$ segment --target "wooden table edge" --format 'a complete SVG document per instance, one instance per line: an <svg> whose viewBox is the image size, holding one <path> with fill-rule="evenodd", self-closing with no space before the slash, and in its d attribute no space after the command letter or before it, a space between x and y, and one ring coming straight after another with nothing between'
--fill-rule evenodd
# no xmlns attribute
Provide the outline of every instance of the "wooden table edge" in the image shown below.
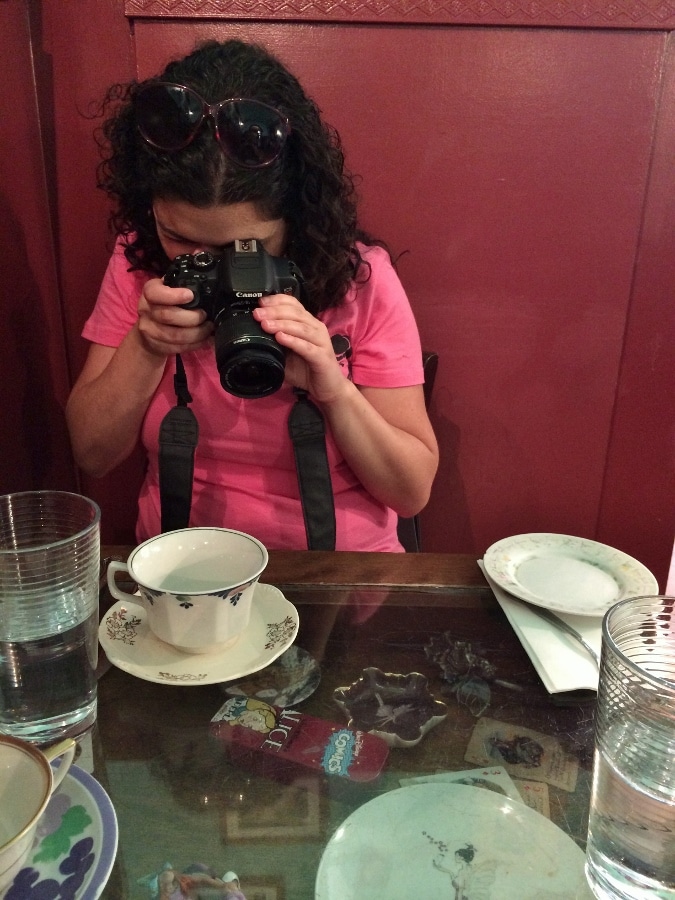
<svg viewBox="0 0 675 900"><path fill-rule="evenodd" d="M356 587L382 587L427 590L443 589L449 587L484 591L488 586L473 554L417 553L394 553L333 551L269 550L269 563L262 576L263 581L280 586L299 587L306 586L331 588L340 585L350 585ZM101 556L126 560L132 548L124 545L104 545L101 550Z"/></svg>

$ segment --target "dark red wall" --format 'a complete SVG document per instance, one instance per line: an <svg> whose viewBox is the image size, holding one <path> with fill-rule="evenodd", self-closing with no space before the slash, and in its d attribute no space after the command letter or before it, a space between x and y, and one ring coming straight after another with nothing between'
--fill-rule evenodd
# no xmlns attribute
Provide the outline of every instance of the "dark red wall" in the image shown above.
<svg viewBox="0 0 675 900"><path fill-rule="evenodd" d="M54 128L41 129L42 120L53 121L50 108L51 78L48 64L37 45L33 54L29 9L25 3L0 2L0 29L3 51L0 55L0 117L2 137L0 143L0 250L3 274L0 280L0 330L0 493L48 487L71 490L76 486L76 473L71 460L63 410L70 386L66 360L66 344L58 293L51 210L55 186L54 173L48 162Z"/></svg>
<svg viewBox="0 0 675 900"><path fill-rule="evenodd" d="M541 4L534 20L516 16L507 0L493 4L484 24L447 8L379 4L377 14L367 6L304 6L292 22L287 4L257 3L132 0L120 0L81 0L77 5L45 0L38 5L43 22L32 38L52 66L59 265L68 352L77 371L86 351L78 332L94 300L108 252L104 200L94 189L93 123L81 115L113 80L155 73L169 57L189 50L198 37L238 35L265 43L299 75L343 137L351 168L362 175L363 224L387 240L400 257L399 270L412 300L425 346L441 354L432 412L443 456L432 499L422 518L425 549L482 553L493 540L522 531L567 532L606 541L640 558L664 581L675 531L675 394L672 370L675 323L673 305L675 85L670 22L649 2L627 18L615 4L598 0L585 27L588 4L569 5L562 21ZM108 539L130 535L140 464L138 458L114 476L82 487L102 501Z"/></svg>

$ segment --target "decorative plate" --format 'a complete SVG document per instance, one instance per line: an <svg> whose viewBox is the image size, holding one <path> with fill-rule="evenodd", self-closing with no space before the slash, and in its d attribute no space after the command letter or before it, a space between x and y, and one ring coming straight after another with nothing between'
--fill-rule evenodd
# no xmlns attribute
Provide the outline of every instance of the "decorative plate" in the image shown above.
<svg viewBox="0 0 675 900"><path fill-rule="evenodd" d="M619 550L588 539L560 534L532 533L513 536L496 542L485 553L483 562L488 575L502 588L520 599L558 612L590 616L601 616L616 602L627 597L658 593L658 583L650 571L641 563Z"/></svg>
<svg viewBox="0 0 675 900"><path fill-rule="evenodd" d="M297 646L290 646L273 664L241 681L221 685L223 690L228 696L244 696L262 700L271 705L288 707L296 705L309 697L319 685L321 675L318 663L307 651Z"/></svg>
<svg viewBox="0 0 675 900"><path fill-rule="evenodd" d="M323 852L316 881L315 900L340 900L357 897L361 900L408 900L412 898L497 898L501 900L593 900L584 872L585 855L570 837L548 819L519 802L481 788L451 784L435 783L406 786L380 795L353 812L336 830Z"/></svg>
<svg viewBox="0 0 675 900"><path fill-rule="evenodd" d="M364 669L360 678L349 686L335 689L333 696L335 701L348 718L348 727L374 734L382 738L392 747L412 747L419 743L424 735L447 716L448 709L444 703L434 699L428 688L427 678L420 673L400 674L385 673L373 666Z"/></svg>
<svg viewBox="0 0 675 900"><path fill-rule="evenodd" d="M34 900L38 898L67 897L73 900L96 900L100 895L109 877L117 852L118 828L114 808L106 792L94 778L73 764L62 783L52 797L39 824L32 854L7 890L3 900Z"/></svg>
<svg viewBox="0 0 675 900"><path fill-rule="evenodd" d="M99 626L99 640L107 656L115 666L144 680L158 683L193 686L217 683L241 678L266 667L284 652L294 641L298 631L299 621L297 610L275 586L258 583L255 588L249 624L235 644L220 653L206 654L193 654L185 653L160 640L150 631L143 608L120 601L113 605Z"/></svg>

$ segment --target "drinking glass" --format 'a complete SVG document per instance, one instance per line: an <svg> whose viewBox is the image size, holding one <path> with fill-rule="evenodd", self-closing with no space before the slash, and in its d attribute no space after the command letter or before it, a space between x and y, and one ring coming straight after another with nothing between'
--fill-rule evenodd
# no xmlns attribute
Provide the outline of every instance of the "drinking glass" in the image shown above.
<svg viewBox="0 0 675 900"><path fill-rule="evenodd" d="M81 734L93 725L96 715L96 683L98 611L98 589L100 565L100 509L92 500L73 493L47 490L0 495L0 732L41 744Z"/></svg>
<svg viewBox="0 0 675 900"><path fill-rule="evenodd" d="M595 724L595 752L586 866L587 879L596 897L631 900L675 899L675 615L675 597L658 596L629 597L610 608L604 616L601 666Z"/></svg>

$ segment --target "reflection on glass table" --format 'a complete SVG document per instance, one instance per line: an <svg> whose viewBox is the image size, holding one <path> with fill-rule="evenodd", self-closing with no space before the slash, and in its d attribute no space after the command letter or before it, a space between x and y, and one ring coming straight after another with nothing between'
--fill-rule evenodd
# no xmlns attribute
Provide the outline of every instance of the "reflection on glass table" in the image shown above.
<svg viewBox="0 0 675 900"><path fill-rule="evenodd" d="M592 704L564 705L552 701L472 557L435 554L385 554L273 552L262 581L276 586L299 612L299 630L294 643L320 672L291 712L338 735L348 729L348 717L335 700L335 690L355 683L369 667L397 675L421 674L432 698L447 708L446 714L410 746L385 746L379 776L354 778L324 773L319 743L295 738L299 751L283 766L270 748L255 750L251 741L234 741L210 721L225 703L242 695L222 684L160 683L102 664L98 719L93 738L95 773L112 798L119 824L119 854L103 898L153 898L164 869L183 875L210 869L217 880L235 872L246 900L314 900L331 900L329 879L343 827L367 802L379 801L361 814L369 832L375 830L374 816L384 835L394 824L382 795L426 785L472 797L472 808L487 816L500 796L531 827L532 816L546 817L542 834L555 835L573 861L567 886L575 897L586 837L592 758ZM455 867L454 852L473 844L476 868L493 850L470 837L456 849L457 827L434 814L431 831L420 824L420 851L412 852L409 836L392 836L400 865L415 864L418 878L440 878L449 897L451 878L441 870ZM264 729L266 699L259 697L249 709L252 729ZM373 858L370 872L391 866L391 857ZM394 716L404 705L394 699L380 698ZM129 548L105 548L105 554L124 559ZM114 604L104 588L101 598L102 616ZM363 886L363 897L376 897L375 888Z"/></svg>

